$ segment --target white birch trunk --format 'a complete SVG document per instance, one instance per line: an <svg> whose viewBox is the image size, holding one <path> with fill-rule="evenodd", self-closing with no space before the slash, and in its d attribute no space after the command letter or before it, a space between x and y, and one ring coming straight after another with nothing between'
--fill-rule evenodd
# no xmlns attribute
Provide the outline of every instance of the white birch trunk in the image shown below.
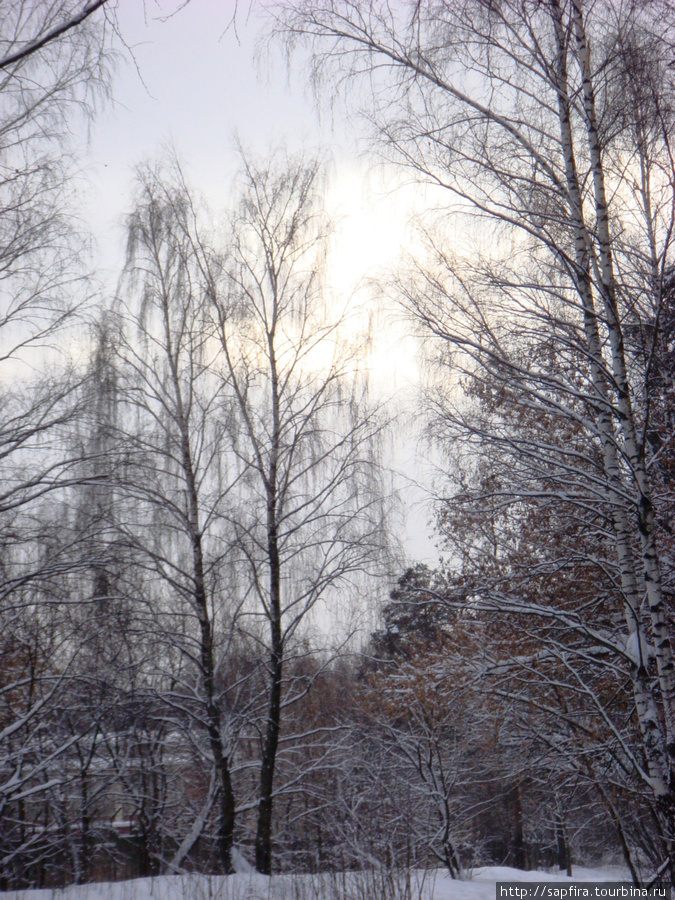
<svg viewBox="0 0 675 900"><path fill-rule="evenodd" d="M631 546L632 542L614 430L610 413L611 405L606 377L601 363L602 352L589 268L589 239L583 216L583 201L578 177L570 118L570 107L562 15L557 2L553 7L558 52L557 69L558 102L562 150L564 158L570 213L574 233L577 286L583 310L584 328L590 362L592 383L597 396L596 424L601 441L609 502L611 507L624 604L624 615L629 635L637 635L638 647L645 645L640 633L640 593ZM670 796L669 766L663 743L656 705L650 688L644 661L640 660L634 667L632 673L633 689L652 790L658 802Z"/></svg>
<svg viewBox="0 0 675 900"><path fill-rule="evenodd" d="M642 552L643 572L651 620L669 758L675 757L675 668L663 596L659 558L656 543L654 513L651 497L651 488L644 458L644 448L640 445L632 404L620 318L617 303L617 292L613 266L611 237L609 229L609 214L596 114L590 54L579 0L572 0L571 6L577 54L582 76L584 107L593 181L597 237L600 257L601 289L610 341L613 375L616 389L620 431L638 491L637 508L639 538Z"/></svg>

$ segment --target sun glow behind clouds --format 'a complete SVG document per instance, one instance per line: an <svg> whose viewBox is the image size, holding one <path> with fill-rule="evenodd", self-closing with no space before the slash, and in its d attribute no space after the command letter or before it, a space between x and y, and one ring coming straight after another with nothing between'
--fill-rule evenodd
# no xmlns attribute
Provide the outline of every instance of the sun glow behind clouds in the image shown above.
<svg viewBox="0 0 675 900"><path fill-rule="evenodd" d="M420 347L408 316L382 288L405 262L407 255L422 251L410 220L426 206L426 194L421 186L394 181L398 173L382 170L373 174L355 166L345 166L335 171L326 198L326 207L336 226L327 261L326 282L339 307L353 305L345 336L365 345L365 353L360 363L368 374L371 398L383 406L394 419L390 432L390 443L385 452L385 463L392 468L392 487L401 499L399 537L411 559L419 559L435 564L439 558L430 521L430 490L436 467L417 452L424 425L420 410ZM357 329L370 330L367 340Z"/></svg>
<svg viewBox="0 0 675 900"><path fill-rule="evenodd" d="M326 206L336 225L329 261L328 281L335 290L344 296L352 295L365 279L374 277L398 263L405 240L407 216L402 196L392 192L385 193L381 187L378 191L367 173L357 168L345 166L338 170L327 192Z"/></svg>
<svg viewBox="0 0 675 900"><path fill-rule="evenodd" d="M339 303L352 303L362 314L350 317L354 329L370 328L365 364L370 373L373 391L382 399L417 385L419 380L416 342L405 334L411 330L401 327L404 315L380 288L405 261L414 241L410 220L423 199L419 186L396 183L392 170L370 173L359 167L343 165L335 173L326 195L326 208L336 225L327 262L326 282Z"/></svg>

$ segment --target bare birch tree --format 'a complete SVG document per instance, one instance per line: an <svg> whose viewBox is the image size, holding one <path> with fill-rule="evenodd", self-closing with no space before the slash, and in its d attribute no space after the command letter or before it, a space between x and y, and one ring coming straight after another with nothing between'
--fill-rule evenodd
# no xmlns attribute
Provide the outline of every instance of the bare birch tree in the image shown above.
<svg viewBox="0 0 675 900"><path fill-rule="evenodd" d="M222 356L222 376L233 396L240 429L233 449L242 471L242 499L237 520L231 520L239 548L242 582L250 584L251 614L266 621L268 699L263 730L256 845L256 869L269 875L272 865L275 777L283 724L283 710L303 693L284 679L285 658L313 609L347 589L362 573L377 570L386 548L376 448L382 418L369 407L358 370L354 336L347 333L343 314L331 306L322 286L321 265L325 244L325 220L319 206L319 165L290 160L277 168L244 162L241 204L232 224L233 241L220 267L204 268L217 323Z"/></svg>
<svg viewBox="0 0 675 900"><path fill-rule="evenodd" d="M151 608L163 627L155 632L169 663L177 651L182 659L179 672L167 673L163 701L193 728L205 729L215 788L209 806L217 799L217 848L223 872L231 872L236 808L231 770L233 753L232 736L225 714L218 672L228 644L228 618L232 623L232 610L221 577L227 538L217 531L224 518L224 504L232 486L227 469L229 414L221 382L211 372L216 342L211 339L206 305L194 248L199 245L195 215L178 166L141 170L135 208L130 218L127 267L129 292L120 306L122 335L118 348L121 388L130 422L120 433L123 452L133 455L120 485L130 507L117 519L150 576ZM177 869L207 824L210 808L188 830L191 841L182 843L170 866Z"/></svg>

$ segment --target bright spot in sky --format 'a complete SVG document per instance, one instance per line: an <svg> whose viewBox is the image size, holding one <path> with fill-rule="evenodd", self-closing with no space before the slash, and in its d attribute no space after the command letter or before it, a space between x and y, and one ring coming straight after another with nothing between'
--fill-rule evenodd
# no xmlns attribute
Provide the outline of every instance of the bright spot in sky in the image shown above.
<svg viewBox="0 0 675 900"><path fill-rule="evenodd" d="M367 364L374 382L373 386L379 398L385 400L419 385L418 345L410 335L410 325L403 310L387 297L387 282L398 268L406 263L407 256L414 247L415 237L409 223L424 195L417 186L396 183L394 170L370 172L355 166L344 165L338 168L327 192L326 208L336 224L327 264L326 282L337 297L350 300L356 307L362 300L370 311L368 318L372 336L369 344Z"/></svg>
<svg viewBox="0 0 675 900"><path fill-rule="evenodd" d="M336 223L336 230L329 260L328 281L336 291L345 296L351 295L358 287L362 279L388 269L397 263L400 257L406 233L406 215L402 207L401 197L391 193L385 194L382 186L376 187L368 177L367 173L357 168L344 166L337 173L327 193L326 205L330 214Z"/></svg>

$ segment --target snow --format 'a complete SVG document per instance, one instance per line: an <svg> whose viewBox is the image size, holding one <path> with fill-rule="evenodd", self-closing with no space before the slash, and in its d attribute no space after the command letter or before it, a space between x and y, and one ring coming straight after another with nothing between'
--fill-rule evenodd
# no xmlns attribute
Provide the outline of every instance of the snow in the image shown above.
<svg viewBox="0 0 675 900"><path fill-rule="evenodd" d="M550 881L571 882L564 874L536 871L524 871L502 866L477 868L467 874L463 881L454 881L443 871L412 873L411 891L407 894L405 877L395 875L384 885L382 876L372 872L340 873L333 875L262 876L252 871L240 871L230 877L193 875L163 876L112 883L98 883L53 890L26 890L1 893L2 900L405 900L495 900L495 884L499 881ZM617 867L594 869L575 867L573 881L599 882L604 881L628 881L627 872Z"/></svg>
<svg viewBox="0 0 675 900"><path fill-rule="evenodd" d="M650 658L655 658L656 654L653 646L647 642L646 636L637 630L627 638L625 652L632 662L639 666L645 665Z"/></svg>

